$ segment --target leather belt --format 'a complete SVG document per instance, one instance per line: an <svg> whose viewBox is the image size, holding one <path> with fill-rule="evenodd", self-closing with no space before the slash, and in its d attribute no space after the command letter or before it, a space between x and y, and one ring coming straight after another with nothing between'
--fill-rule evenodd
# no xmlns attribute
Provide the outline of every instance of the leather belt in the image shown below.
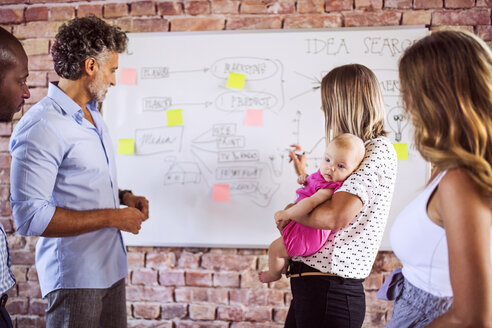
<svg viewBox="0 0 492 328"><path fill-rule="evenodd" d="M6 304L8 299L8 295L7 294L3 294L0 298L0 308L4 308Z"/></svg>
<svg viewBox="0 0 492 328"><path fill-rule="evenodd" d="M291 274L287 274L286 277L289 278L294 278L306 276L328 276L341 277L337 275L332 273L316 272L301 272L303 273Z"/></svg>

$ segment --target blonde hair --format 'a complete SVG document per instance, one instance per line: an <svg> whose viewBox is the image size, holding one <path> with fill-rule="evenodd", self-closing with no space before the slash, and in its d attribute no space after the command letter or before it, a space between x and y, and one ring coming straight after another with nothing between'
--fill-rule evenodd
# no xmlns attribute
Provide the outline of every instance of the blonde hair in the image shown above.
<svg viewBox="0 0 492 328"><path fill-rule="evenodd" d="M325 114L326 130L326 135L328 142L330 137L328 133L332 130L334 136L344 133L348 133L358 136L364 141L381 136L385 136L384 125L385 109L382 95L380 89L378 80L372 71L363 65L355 64L350 64L336 67L323 77L321 84L321 88L322 106Z"/></svg>
<svg viewBox="0 0 492 328"><path fill-rule="evenodd" d="M492 55L486 44L473 34L461 31L438 31L422 39L406 50L399 64L400 83L406 110L411 116L415 129L415 139L417 148L423 157L434 165L433 178L438 173L447 169L462 168L466 169L475 182L487 192L492 192Z"/></svg>

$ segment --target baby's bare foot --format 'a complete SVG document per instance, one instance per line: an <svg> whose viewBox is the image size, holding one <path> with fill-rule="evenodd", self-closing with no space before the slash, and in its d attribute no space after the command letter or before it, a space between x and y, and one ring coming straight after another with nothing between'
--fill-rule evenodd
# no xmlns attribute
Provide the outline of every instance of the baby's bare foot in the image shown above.
<svg viewBox="0 0 492 328"><path fill-rule="evenodd" d="M281 277L281 275L282 274L269 271L262 271L264 272L259 272L258 277L259 275L259 280L264 283L267 283L279 280Z"/></svg>

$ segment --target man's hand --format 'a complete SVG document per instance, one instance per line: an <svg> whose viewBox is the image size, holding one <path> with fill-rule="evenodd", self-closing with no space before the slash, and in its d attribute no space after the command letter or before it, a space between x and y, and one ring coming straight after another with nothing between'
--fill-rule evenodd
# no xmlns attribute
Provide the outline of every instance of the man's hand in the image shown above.
<svg viewBox="0 0 492 328"><path fill-rule="evenodd" d="M123 204L129 207L135 208L139 210L144 215L146 220L149 216L149 203L147 199L145 197L141 196L136 196L131 193L132 192L128 192L123 195L123 196L122 200Z"/></svg>
<svg viewBox="0 0 492 328"><path fill-rule="evenodd" d="M130 232L134 234L137 234L141 228L142 222L146 220L148 217L144 215L142 211L134 207L129 207L118 210L118 216L113 225L120 230ZM147 212L148 214L148 209Z"/></svg>

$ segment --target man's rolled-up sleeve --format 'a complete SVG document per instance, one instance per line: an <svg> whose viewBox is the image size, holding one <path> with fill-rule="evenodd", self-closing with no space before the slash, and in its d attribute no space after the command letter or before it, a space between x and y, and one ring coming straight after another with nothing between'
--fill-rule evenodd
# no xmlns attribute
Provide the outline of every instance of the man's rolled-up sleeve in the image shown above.
<svg viewBox="0 0 492 328"><path fill-rule="evenodd" d="M27 122L17 127L12 136L10 144L10 152L12 156L11 171L11 203L13 215L18 231L21 235L34 236L42 235L53 216L56 209L56 204L53 197L54 187L58 173L58 169L62 161L64 152L61 139L55 128L45 120L40 120L36 122Z"/></svg>

